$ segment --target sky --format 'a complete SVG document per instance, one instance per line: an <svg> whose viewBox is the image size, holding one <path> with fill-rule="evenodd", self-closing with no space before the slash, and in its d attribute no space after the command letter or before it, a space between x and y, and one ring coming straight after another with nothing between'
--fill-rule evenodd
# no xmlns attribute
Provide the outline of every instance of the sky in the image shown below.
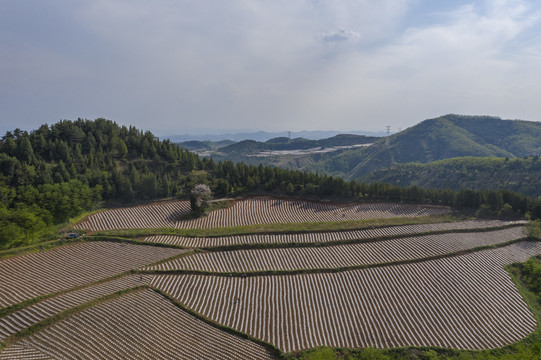
<svg viewBox="0 0 541 360"><path fill-rule="evenodd" d="M184 132L316 130L346 130L383 131L388 124L393 132L444 114L491 115L507 119L541 120L541 2L523 0L464 1L424 0L48 0L0 0L0 127L30 129L68 119L101 117L161 134L180 134Z"/></svg>

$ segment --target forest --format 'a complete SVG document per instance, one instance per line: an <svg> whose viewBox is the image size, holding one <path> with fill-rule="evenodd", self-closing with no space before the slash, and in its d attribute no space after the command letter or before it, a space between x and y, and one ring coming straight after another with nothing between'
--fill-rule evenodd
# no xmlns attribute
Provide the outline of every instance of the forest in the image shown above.
<svg viewBox="0 0 541 360"><path fill-rule="evenodd" d="M218 162L192 153L167 140L159 140L151 132L118 125L112 121L104 119L89 120L79 119L75 121L65 120L52 125L43 125L37 129L29 132L18 129L6 133L0 141L0 249L26 245L58 235L57 227L72 218L101 206L111 207L165 198L188 199L190 191L196 184L205 184L210 187L215 197L269 194L279 196L371 202L378 201L436 204L471 209L482 215L541 218L541 201L513 192L501 190L476 190L424 189L416 186L402 187L379 183L366 183L313 173L226 161Z"/></svg>

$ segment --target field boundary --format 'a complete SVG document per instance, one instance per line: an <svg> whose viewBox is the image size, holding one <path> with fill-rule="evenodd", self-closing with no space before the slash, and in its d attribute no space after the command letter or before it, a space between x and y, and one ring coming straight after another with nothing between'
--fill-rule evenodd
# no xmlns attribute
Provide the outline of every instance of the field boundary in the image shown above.
<svg viewBox="0 0 541 360"><path fill-rule="evenodd" d="M153 228L120 229L95 231L91 234L94 236L105 236L128 237L134 238L157 235L174 235L188 237L217 237L245 235L298 234L320 232L345 232L355 230L359 230L374 229L393 226L416 225L457 222L465 219L450 215L432 215L421 217L407 217L377 218L361 220L331 221L287 223L279 223L248 225L229 227L220 227L204 229L182 229L169 227Z"/></svg>
<svg viewBox="0 0 541 360"><path fill-rule="evenodd" d="M151 286L147 286L152 290L163 296L173 303L176 306L190 315L212 326L217 329L242 338L249 340L258 344L270 350L273 355L280 359L284 359L285 355L282 351L275 346L260 339L251 336L245 333L221 324L210 319L199 313L194 311L183 304L168 294L158 289Z"/></svg>
<svg viewBox="0 0 541 360"><path fill-rule="evenodd" d="M74 315L82 311L111 299L117 298L125 294L142 290L148 287L147 285L142 285L140 286L124 289L114 292L73 307L46 318L24 329L19 331L6 339L4 347L10 344L18 341L55 324L56 323Z"/></svg>
<svg viewBox="0 0 541 360"><path fill-rule="evenodd" d="M158 289L154 288L147 284L120 290L100 297L60 312L54 315L35 323L7 338L0 344L0 352L6 347L21 340L45 329L63 320L73 316L83 311L108 301L124 296L124 295L146 290L152 290L165 298L182 311L195 318L219 330L250 341L262 346L278 359L284 359L284 353L275 346L271 344L229 327L219 324L188 308L167 294Z"/></svg>
<svg viewBox="0 0 541 360"><path fill-rule="evenodd" d="M48 294L43 295L30 299L25 300L16 304L11 305L7 307L0 309L0 318L1 318L40 302L48 299L66 294L75 291L83 289L104 283L118 279L128 275L132 274L132 270L128 270L121 273L92 282L84 284L71 288Z"/></svg>
<svg viewBox="0 0 541 360"><path fill-rule="evenodd" d="M191 247L175 244L139 240L145 237L130 238L126 237L101 235L92 235L88 237L89 241L106 241L122 243L128 243L136 245L144 245L169 248L173 248L185 250L202 250L210 252L217 252L241 250L261 249L284 248L319 247L377 242L404 238L437 235L460 233L479 233L502 230L518 227L522 227L526 225L518 223L491 227L480 228L439 230L391 235L373 236L375 237L331 241L311 242L294 242L250 243L226 245ZM317 234L340 233L345 231L331 231L327 232L308 232L311 234ZM237 236L278 235L278 233L272 234L245 234ZM186 237L195 239L200 238L223 238L221 237L197 237ZM374 228L374 229L387 228L387 227ZM182 236L180 235L168 235L171 236ZM301 233L292 233L292 235L297 234ZM159 236L164 234L151 236Z"/></svg>
<svg viewBox="0 0 541 360"><path fill-rule="evenodd" d="M218 272L194 270L147 270L143 269L138 272L142 274L165 275L199 275L208 276L231 277L245 277L272 276L293 275L323 273L336 273L356 270L394 266L418 263L459 256L481 251L486 250L495 249L508 246L520 242L541 242L541 240L527 237L517 239L493 245L487 245L445 254L421 258L390 262L334 268L299 269L293 270L272 270L245 272Z"/></svg>
<svg viewBox="0 0 541 360"><path fill-rule="evenodd" d="M394 235L386 235L367 238L331 241L313 242L267 243L254 243L227 245L211 246L197 248L199 249L211 252L217 252L250 249L288 248L315 247L323 247L339 245L359 244L364 243L370 243L390 240L424 236L460 233L480 233L507 229L511 228L524 226L524 224L510 224L501 226L486 228L460 229L438 230L413 233L409 233Z"/></svg>

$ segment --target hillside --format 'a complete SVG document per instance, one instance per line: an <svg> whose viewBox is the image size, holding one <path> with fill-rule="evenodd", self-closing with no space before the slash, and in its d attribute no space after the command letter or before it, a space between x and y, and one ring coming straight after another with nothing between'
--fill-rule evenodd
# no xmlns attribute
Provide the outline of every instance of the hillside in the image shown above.
<svg viewBox="0 0 541 360"><path fill-rule="evenodd" d="M350 134L340 134L329 138L314 140L303 138L277 137L263 142L250 139L237 142L231 141L222 141L218 142L206 141L202 142L192 141L177 143L180 147L206 157L210 157L217 162L222 161L230 161L255 165L273 166L285 169L296 170L304 170L335 155L351 149L367 146L377 141L379 137Z"/></svg>
<svg viewBox="0 0 541 360"><path fill-rule="evenodd" d="M187 198L190 190L196 183L207 183L212 189L213 193L220 196L233 195L251 191L259 191L280 194L321 196L326 195L348 196L352 193L348 182L315 175L285 170L236 164L230 162L218 163L185 150L167 140L161 141L148 131L144 132L133 127L120 126L107 119L86 120L79 119L75 121L66 120L28 132L17 129L7 132L0 140L0 249L20 246L59 236L57 227L69 219L94 208L103 201L111 205L148 201L154 199L178 197Z"/></svg>
<svg viewBox="0 0 541 360"><path fill-rule="evenodd" d="M493 117L477 116L447 115L437 118L424 121L419 124L387 138L381 139L369 147L361 149L354 149L335 155L320 163L310 166L307 170L316 170L332 174L341 175L351 179L361 178L376 170L389 167L393 165L413 162L424 163L450 158L471 156L476 157L506 157L513 158L518 157L535 156L541 154L541 123L515 120L503 120Z"/></svg>
<svg viewBox="0 0 541 360"><path fill-rule="evenodd" d="M201 158L167 141L160 141L150 133L119 126L108 120L76 120L43 126L29 133L18 130L7 133L0 141L0 278L0 359L61 359L89 358L180 359L207 358L273 360L313 359L311 348L326 346L361 354L338 358L387 360L393 351L403 352L393 359L432 358L449 354L466 357L471 349L483 350L481 358L498 353L503 345L510 354L534 354L540 337L537 319L528 306L537 302L522 299L503 267L541 254L538 225L522 220L526 215L541 219L541 202L506 191L438 190L351 181L308 173ZM196 217L186 196L199 183L208 184L216 198L206 213ZM537 265L529 262L519 276L537 275ZM85 235L73 238L59 236L59 228ZM50 241L43 242L43 230L52 230ZM470 219L474 216L500 216L502 219ZM273 143L286 146L289 139L275 139Z"/></svg>
<svg viewBox="0 0 541 360"><path fill-rule="evenodd" d="M467 157L447 159L424 164L416 163L398 164L391 167L378 170L362 177L361 180L368 182L376 181L401 186L417 186L425 188L434 188L441 189L446 188L458 190L462 188L477 189L503 189L520 193L533 197L541 197L541 190L538 185L541 181L541 158L537 157L511 159L507 158L483 158Z"/></svg>
<svg viewBox="0 0 541 360"><path fill-rule="evenodd" d="M285 137L276 137L263 142L250 139L237 142L231 141L223 141L217 142L207 141L203 142L197 141L192 141L177 143L181 147L201 153L212 150L214 152L206 154L224 160L233 160L237 161L239 157L241 158L253 156L267 156L270 154L259 154L263 152L282 151L309 150L314 151L318 149L336 150L343 147L353 147L359 145L371 144L379 139L379 137L349 134L340 134L329 138L314 140L299 137L292 139ZM333 147L337 149L327 149ZM305 155L304 153L298 155Z"/></svg>
<svg viewBox="0 0 541 360"><path fill-rule="evenodd" d="M190 192L197 183L207 184L215 196L237 196L248 194L287 196L354 201L380 201L426 203L478 209L483 206L494 214L500 213L506 203L511 204L516 216L528 212L541 217L541 207L521 195L489 190L469 193L401 188L390 185L368 184L304 172L227 161L216 162L185 150L167 140L161 141L148 132L144 132L132 127L119 126L110 120L98 119L94 121L78 119L77 121L62 121L51 126L45 125L29 133L18 129L7 133L0 141L0 249L33 244L58 237L59 229L69 219L94 209L104 202L110 206L168 198L188 198ZM278 139L273 146L288 146L289 139ZM333 138L329 143L346 143L352 139ZM328 154L315 154L322 157Z"/></svg>
<svg viewBox="0 0 541 360"><path fill-rule="evenodd" d="M0 255L0 320L0 359L80 359L92 351L91 359L109 359L113 353L119 359L252 359L256 360L335 359L436 359L504 360L501 349L515 358L535 359L540 337L535 308L539 304L530 295L522 297L503 266L541 254L541 242L526 236L527 221L458 220L447 206L380 203L350 204L262 197L239 199L200 218L177 218L175 209L189 208L188 201L173 201L111 209L90 214L74 226L80 231L88 231L84 239L50 249L7 258ZM535 291L534 277L540 266L530 259L517 274ZM311 357L324 349L328 354L324 357ZM350 355L334 356L334 351Z"/></svg>

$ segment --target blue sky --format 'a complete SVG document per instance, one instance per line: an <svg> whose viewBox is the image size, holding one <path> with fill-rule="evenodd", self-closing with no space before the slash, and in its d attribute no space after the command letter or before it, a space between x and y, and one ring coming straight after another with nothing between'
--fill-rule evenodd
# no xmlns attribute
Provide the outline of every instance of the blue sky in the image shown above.
<svg viewBox="0 0 541 360"><path fill-rule="evenodd" d="M541 120L541 3L537 1L338 0L334 1L312 0L152 0L0 0L0 120L2 128L30 128L64 119L104 117L126 125L130 124L159 133L183 133L191 129L258 130L356 130L379 131L389 125L396 131L426 119L449 113L493 115L512 119Z"/></svg>

